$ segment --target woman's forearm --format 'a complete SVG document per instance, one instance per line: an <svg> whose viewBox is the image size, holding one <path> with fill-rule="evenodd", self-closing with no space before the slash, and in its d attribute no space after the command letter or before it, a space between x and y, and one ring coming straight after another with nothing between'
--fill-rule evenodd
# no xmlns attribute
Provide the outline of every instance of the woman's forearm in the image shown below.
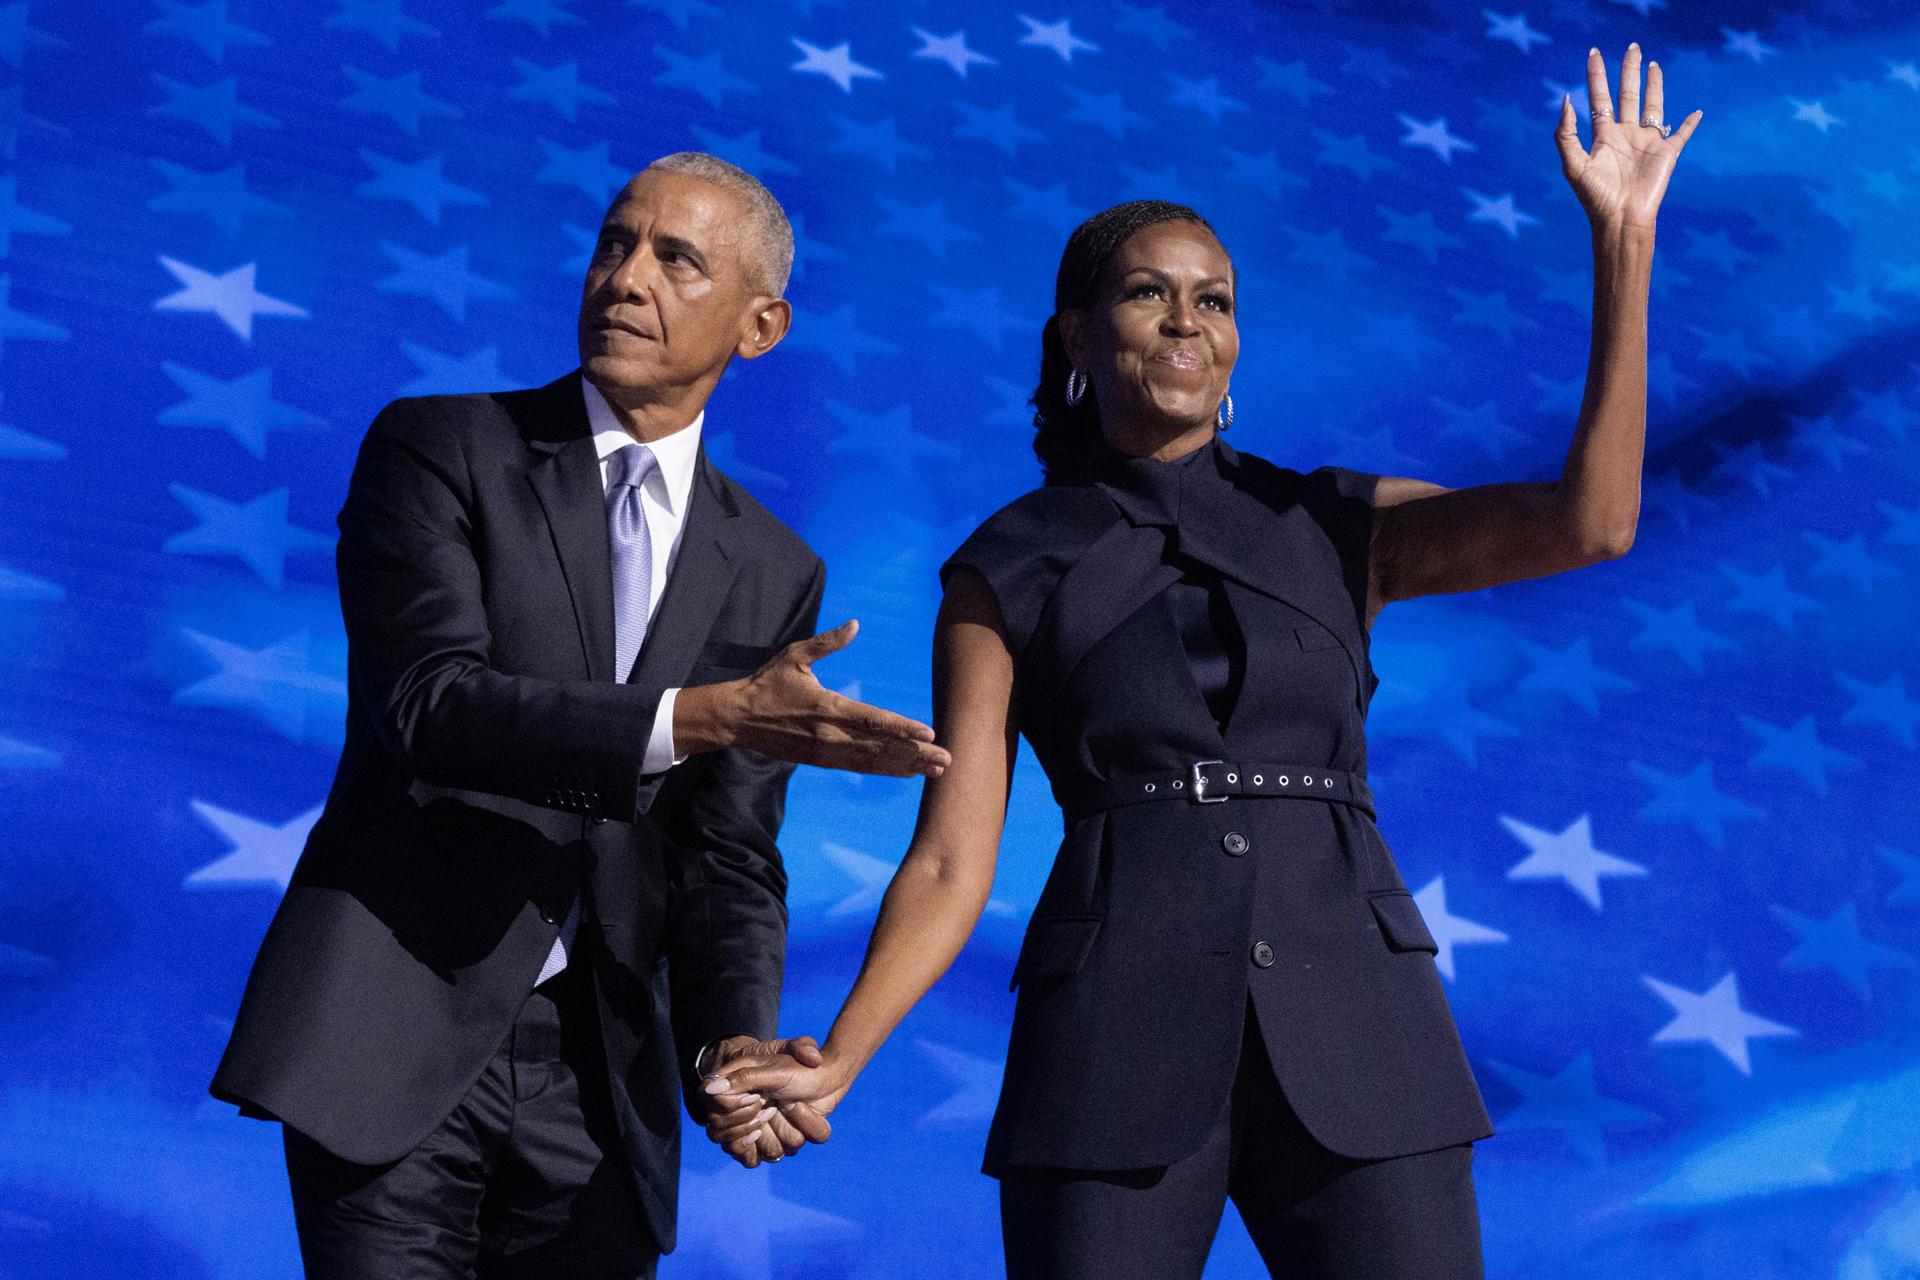
<svg viewBox="0 0 1920 1280"><path fill-rule="evenodd" d="M911 848L887 890L858 978L830 1032L823 1052L847 1081L856 1076L911 1008L925 995L953 963L984 911L991 889L991 873L984 877L956 865L956 861Z"/></svg>
<svg viewBox="0 0 1920 1280"><path fill-rule="evenodd" d="M1568 529L1583 549L1602 557L1623 554L1632 543L1639 512L1641 470L1645 444L1648 296L1654 248L1653 226L1624 224L1593 227L1595 269L1591 350L1581 414L1555 496Z"/></svg>

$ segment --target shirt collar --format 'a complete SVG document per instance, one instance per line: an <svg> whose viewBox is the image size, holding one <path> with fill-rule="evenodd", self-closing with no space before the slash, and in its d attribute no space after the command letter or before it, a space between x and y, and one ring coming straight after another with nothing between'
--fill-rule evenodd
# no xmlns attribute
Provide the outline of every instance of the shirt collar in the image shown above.
<svg viewBox="0 0 1920 1280"><path fill-rule="evenodd" d="M691 488L700 446L704 421L704 408L688 426L647 444L656 459L657 473L664 485L666 506L676 517L683 512ZM582 375L581 382L590 426L598 458L603 461L620 448L637 443L620 423L601 391Z"/></svg>

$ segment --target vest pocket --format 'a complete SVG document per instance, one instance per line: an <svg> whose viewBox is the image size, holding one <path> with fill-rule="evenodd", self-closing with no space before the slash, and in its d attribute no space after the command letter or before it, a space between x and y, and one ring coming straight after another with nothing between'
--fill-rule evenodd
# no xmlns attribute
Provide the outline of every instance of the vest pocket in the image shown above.
<svg viewBox="0 0 1920 1280"><path fill-rule="evenodd" d="M1398 952L1421 951L1437 955L1438 948L1411 895L1403 890L1370 896L1369 902L1379 927L1390 949Z"/></svg>
<svg viewBox="0 0 1920 1280"><path fill-rule="evenodd" d="M1309 624L1296 628L1295 635L1300 648L1305 651L1316 651L1340 647L1340 641L1330 630L1318 624Z"/></svg>
<svg viewBox="0 0 1920 1280"><path fill-rule="evenodd" d="M1010 991L1036 979L1066 977L1078 972L1087 960L1103 920L1099 915L1081 915L1036 919L1029 926L1010 983Z"/></svg>

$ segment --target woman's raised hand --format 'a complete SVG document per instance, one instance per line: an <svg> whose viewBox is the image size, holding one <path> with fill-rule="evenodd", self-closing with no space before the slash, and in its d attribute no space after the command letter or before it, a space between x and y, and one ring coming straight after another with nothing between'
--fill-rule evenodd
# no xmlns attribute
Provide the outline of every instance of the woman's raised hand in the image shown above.
<svg viewBox="0 0 1920 1280"><path fill-rule="evenodd" d="M1639 227L1651 230L1676 161L1703 114L1697 109L1672 129L1666 126L1663 75L1657 62L1647 66L1644 104L1641 93L1641 52L1637 44L1630 44L1622 61L1618 111L1608 84L1606 64L1598 48L1591 51L1586 65L1592 114L1592 149L1583 149L1570 97L1564 102L1556 136L1565 175L1596 228Z"/></svg>

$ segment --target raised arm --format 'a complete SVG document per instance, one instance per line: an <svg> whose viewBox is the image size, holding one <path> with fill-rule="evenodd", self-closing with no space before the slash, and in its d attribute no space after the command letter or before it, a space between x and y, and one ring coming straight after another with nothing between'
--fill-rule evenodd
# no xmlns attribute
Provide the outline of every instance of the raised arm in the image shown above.
<svg viewBox="0 0 1920 1280"><path fill-rule="evenodd" d="M951 751L952 765L925 784L914 836L883 900L859 975L833 1026L817 1069L784 1059L724 1069L710 1090L739 1099L751 1094L771 1102L808 1103L821 1115L831 1110L899 1022L949 968L980 918L991 891L1017 743L1017 727L1012 709L1013 667L997 603L987 583L969 568L953 571L936 625L934 648L934 713L938 740ZM756 1126L745 1120L733 1129L717 1128L713 1136L737 1155L751 1147L743 1141Z"/></svg>
<svg viewBox="0 0 1920 1280"><path fill-rule="evenodd" d="M1597 48L1589 54L1587 72L1594 114L1592 150L1582 148L1570 99L1564 102L1556 135L1566 177L1590 218L1594 256L1593 329L1583 405L1561 475L1554 482L1494 484L1451 490L1422 481L1393 477L1379 481L1370 557L1369 618L1390 601L1424 595L1464 591L1565 571L1626 553L1637 525L1645 428L1647 312L1656 215L1678 156L1702 115L1697 110L1669 134L1664 128L1664 86L1658 63L1648 67L1644 113L1640 94L1641 50L1630 44L1622 63L1619 115L1615 120L1605 64Z"/></svg>

